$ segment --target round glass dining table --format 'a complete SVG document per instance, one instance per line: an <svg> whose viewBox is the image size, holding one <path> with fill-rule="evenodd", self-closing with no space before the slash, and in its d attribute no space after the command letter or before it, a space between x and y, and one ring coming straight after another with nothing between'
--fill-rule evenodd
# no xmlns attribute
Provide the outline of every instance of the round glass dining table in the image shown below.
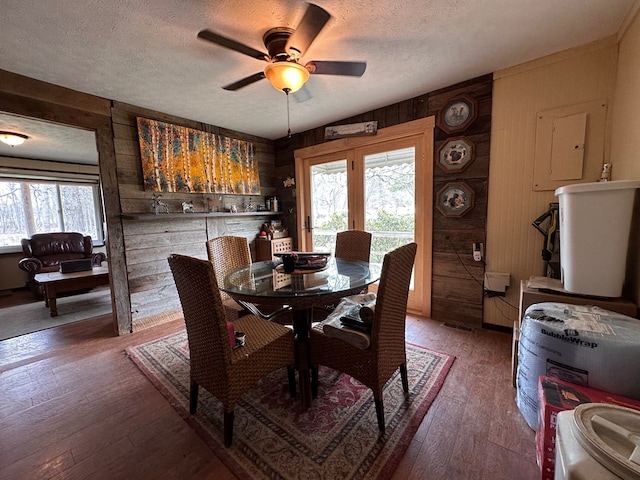
<svg viewBox="0 0 640 480"><path fill-rule="evenodd" d="M288 305L292 307L293 319L293 328L296 357L296 368L299 372L299 381L302 405L307 408L311 403L309 331L311 327L313 305L327 305L336 303L343 297L361 292L366 287L380 279L380 266L360 261L350 261L334 257L330 257L325 268L312 270L296 270L292 273L284 273L281 261L260 261L233 271L226 276L221 289L237 301L265 305Z"/></svg>

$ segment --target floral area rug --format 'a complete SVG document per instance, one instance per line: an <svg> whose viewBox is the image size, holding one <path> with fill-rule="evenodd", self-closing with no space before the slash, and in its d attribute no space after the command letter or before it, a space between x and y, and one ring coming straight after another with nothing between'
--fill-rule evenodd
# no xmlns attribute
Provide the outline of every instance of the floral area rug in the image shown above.
<svg viewBox="0 0 640 480"><path fill-rule="evenodd" d="M299 398L289 397L286 370L282 369L263 378L253 389L246 393L236 407L233 442L228 450L223 444L223 419L222 404L201 387L197 415L188 415L189 393L189 354L186 332L182 331L127 350L128 354L151 381L206 442L217 456L241 479L384 479L391 476L444 381L455 357L407 343L407 359L410 394L405 396L398 371L389 381L384 391L386 430L384 435L379 434L372 391L348 376L327 368L320 367L318 396L307 410L301 408Z"/></svg>

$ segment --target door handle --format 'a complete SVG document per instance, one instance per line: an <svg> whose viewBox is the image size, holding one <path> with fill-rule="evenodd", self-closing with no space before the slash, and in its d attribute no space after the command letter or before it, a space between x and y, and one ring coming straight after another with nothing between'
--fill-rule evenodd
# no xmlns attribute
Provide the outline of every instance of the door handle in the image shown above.
<svg viewBox="0 0 640 480"><path fill-rule="evenodd" d="M310 233L313 228L311 225L311 223L310 216L307 216L305 224L306 231Z"/></svg>

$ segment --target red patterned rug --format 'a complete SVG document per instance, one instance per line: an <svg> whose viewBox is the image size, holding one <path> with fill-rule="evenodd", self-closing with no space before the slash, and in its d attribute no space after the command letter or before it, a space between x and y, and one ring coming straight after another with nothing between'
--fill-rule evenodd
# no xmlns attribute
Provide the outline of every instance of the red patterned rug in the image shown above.
<svg viewBox="0 0 640 480"><path fill-rule="evenodd" d="M247 393L236 407L233 444L229 449L224 448L222 441L222 405L204 389L200 389L198 412L193 416L188 416L189 378L189 355L186 335L184 331L127 350L128 354L152 382L231 470L241 479L381 479L389 478L397 466L413 436L443 383L455 357L407 343L407 358L410 394L405 398L398 372L389 381L384 392L386 431L383 437L379 435L372 392L351 377L326 368L320 370L318 396L307 410L300 409L299 399L289 397L286 370L276 371L266 377Z"/></svg>

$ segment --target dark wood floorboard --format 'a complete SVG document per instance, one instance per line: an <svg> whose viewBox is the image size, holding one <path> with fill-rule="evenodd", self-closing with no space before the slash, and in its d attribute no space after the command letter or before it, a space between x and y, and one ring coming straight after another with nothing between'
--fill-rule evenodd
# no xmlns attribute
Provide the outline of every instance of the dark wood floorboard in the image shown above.
<svg viewBox="0 0 640 480"><path fill-rule="evenodd" d="M174 322L122 337L115 335L110 315L0 342L0 479L207 479L230 480L236 478L213 453L126 356L123 349L184 329L182 321ZM398 480L421 479L519 479L526 480L540 477L535 460L534 433L527 426L515 404L515 391L511 385L510 360L511 337L507 334L483 330L470 332L446 327L432 320L409 317L407 323L407 341L457 356L451 372L409 446L393 477Z"/></svg>

